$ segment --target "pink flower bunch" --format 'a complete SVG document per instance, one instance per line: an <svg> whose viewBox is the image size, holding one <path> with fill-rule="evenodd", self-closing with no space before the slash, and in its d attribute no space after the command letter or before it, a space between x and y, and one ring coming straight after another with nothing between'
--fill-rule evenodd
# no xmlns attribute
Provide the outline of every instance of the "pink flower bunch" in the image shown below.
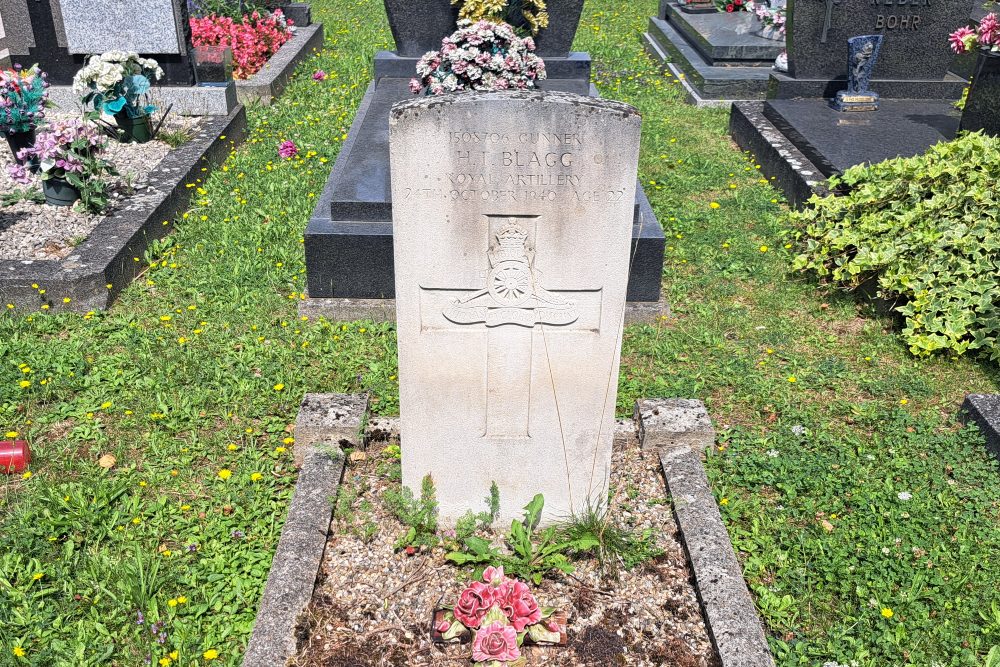
<svg viewBox="0 0 1000 667"><path fill-rule="evenodd" d="M983 18L976 29L965 27L960 28L951 34L949 38L952 50L957 54L962 54L972 51L978 47L987 52L1000 53L1000 20L995 13L990 13Z"/></svg>
<svg viewBox="0 0 1000 667"><path fill-rule="evenodd" d="M532 37L520 38L511 26L505 23L494 23L484 20L474 23L468 20L461 20L457 31L444 39L440 50L428 52L419 61L417 67L418 77L411 80L410 89L415 95L426 88L432 94L436 95L463 90L491 91L534 88L537 82L546 79L545 62L534 53L536 47Z"/></svg>
<svg viewBox="0 0 1000 667"><path fill-rule="evenodd" d="M279 145L278 152L279 156L283 159L288 159L293 157L298 154L298 148L294 142L290 140L286 140Z"/></svg>
<svg viewBox="0 0 1000 667"><path fill-rule="evenodd" d="M322 81L326 80L328 76L326 72L321 69L317 69L312 76L313 80L318 81Z"/></svg>
<svg viewBox="0 0 1000 667"><path fill-rule="evenodd" d="M494 662L505 663L515 661L520 657L520 645L526 635L539 642L559 642L561 630L555 621L543 622L551 613L551 609L545 612L539 607L537 600L524 582L506 577L502 567L490 567L485 570L482 581L474 581L462 591L456 604L436 629L446 639L456 637L467 629L474 632L472 658L477 662Z"/></svg>
<svg viewBox="0 0 1000 667"><path fill-rule="evenodd" d="M782 35L786 33L786 10L784 7L778 8L773 8L762 2L752 2L747 5L749 9L764 26L774 28Z"/></svg>
<svg viewBox="0 0 1000 667"><path fill-rule="evenodd" d="M104 148L106 140L97 127L75 118L52 123L38 133L34 146L18 151L17 157L21 162L33 159L37 160L44 178L65 178L67 174L83 174L86 160L95 156ZM25 168L20 165L10 165L8 169L12 180L25 185L30 184L31 180Z"/></svg>
<svg viewBox="0 0 1000 667"><path fill-rule="evenodd" d="M192 42L194 46L229 46L233 52L234 66L234 78L245 79L260 71L269 59L292 35L289 26L292 22L284 17L280 9L276 9L273 13L262 15L256 11L238 21L231 18L214 14L199 18L195 17L190 18L192 33Z"/></svg>

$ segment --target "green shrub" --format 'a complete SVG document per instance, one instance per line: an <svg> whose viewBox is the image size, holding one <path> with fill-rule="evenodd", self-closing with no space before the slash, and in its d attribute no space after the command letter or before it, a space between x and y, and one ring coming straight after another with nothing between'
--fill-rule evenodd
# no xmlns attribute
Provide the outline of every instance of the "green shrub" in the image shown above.
<svg viewBox="0 0 1000 667"><path fill-rule="evenodd" d="M947 350L956 355L977 350L995 360L1000 357L997 339L1000 328L1000 197L996 186L1000 178L1000 138L967 133L953 142L937 144L924 155L853 168L831 181L833 187L847 190L846 196L811 199L812 206L791 216L797 250L793 268L810 272L851 290L870 281L877 281L882 297L898 300L895 309L906 319L902 334L912 353L920 357Z"/></svg>

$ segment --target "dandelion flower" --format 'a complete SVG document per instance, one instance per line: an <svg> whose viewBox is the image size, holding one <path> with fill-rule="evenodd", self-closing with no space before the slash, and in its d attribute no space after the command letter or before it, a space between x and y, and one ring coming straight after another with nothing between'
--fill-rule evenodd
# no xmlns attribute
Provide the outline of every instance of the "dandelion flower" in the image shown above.
<svg viewBox="0 0 1000 667"><path fill-rule="evenodd" d="M279 384L275 384L273 388L275 392L280 392L284 390L285 386L283 383L277 383Z"/></svg>
<svg viewBox="0 0 1000 667"><path fill-rule="evenodd" d="M223 480L227 480L232 476L232 471L228 469L221 469L218 473L218 477Z"/></svg>
<svg viewBox="0 0 1000 667"><path fill-rule="evenodd" d="M881 609L881 614L883 617L888 619L893 617L894 613L892 609L887 607Z"/></svg>
<svg viewBox="0 0 1000 667"><path fill-rule="evenodd" d="M15 646L12 650L13 654L17 657L24 657L26 654L25 650L20 646Z"/></svg>
<svg viewBox="0 0 1000 667"><path fill-rule="evenodd" d="M262 473L257 472L253 472L250 476L251 481L255 482L260 481L263 477Z"/></svg>
<svg viewBox="0 0 1000 667"><path fill-rule="evenodd" d="M219 656L218 652L214 649L209 649L203 653L203 658L206 660L216 660Z"/></svg>
<svg viewBox="0 0 1000 667"><path fill-rule="evenodd" d="M709 205L711 209L716 210L722 207L721 206L718 202L716 202L712 201Z"/></svg>

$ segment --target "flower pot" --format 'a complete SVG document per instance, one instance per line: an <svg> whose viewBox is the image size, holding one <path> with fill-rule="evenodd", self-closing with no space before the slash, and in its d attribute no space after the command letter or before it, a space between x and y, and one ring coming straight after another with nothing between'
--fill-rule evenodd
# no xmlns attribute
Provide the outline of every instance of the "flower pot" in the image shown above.
<svg viewBox="0 0 1000 667"><path fill-rule="evenodd" d="M31 456L27 441L16 440L14 441L0 441L0 472L8 474L17 473L21 473L27 466L30 462Z"/></svg>
<svg viewBox="0 0 1000 667"><path fill-rule="evenodd" d="M967 102L963 113L960 130L973 131L983 130L987 134L1000 137L1000 54L981 52L976 65Z"/></svg>
<svg viewBox="0 0 1000 667"><path fill-rule="evenodd" d="M32 147L35 142L35 131L34 128L23 132L5 133L5 137L12 153L17 163L23 165L25 161L18 159L17 154L19 150Z"/></svg>
<svg viewBox="0 0 1000 667"><path fill-rule="evenodd" d="M384 0L385 6L398 55L405 57L419 57L430 51L440 49L442 39L456 30L459 6L451 4L451 0L423 0L419 3L412 0ZM543 57L567 57L577 30L585 0L549 0L547 4L550 17L549 27L535 36L537 54Z"/></svg>
<svg viewBox="0 0 1000 667"><path fill-rule="evenodd" d="M80 197L80 191L68 183L65 179L55 178L42 180L42 191L45 197L47 204L54 206L72 206Z"/></svg>
<svg viewBox="0 0 1000 667"><path fill-rule="evenodd" d="M151 118L149 114L144 114L134 118L129 116L127 112L123 110L115 114L114 116L119 127L123 132L122 143L145 143L150 141L153 136L153 132Z"/></svg>

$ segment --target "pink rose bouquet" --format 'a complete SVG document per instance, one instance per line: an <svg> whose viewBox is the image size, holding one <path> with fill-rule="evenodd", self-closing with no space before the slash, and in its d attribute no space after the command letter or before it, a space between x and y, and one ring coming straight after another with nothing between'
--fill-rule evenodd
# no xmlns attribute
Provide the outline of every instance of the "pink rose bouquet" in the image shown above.
<svg viewBox="0 0 1000 667"><path fill-rule="evenodd" d="M465 90L490 91L525 89L534 88L537 82L546 79L545 62L534 53L536 47L533 38L520 38L511 26L505 23L494 23L484 20L476 22L461 20L457 31L444 39L440 50L428 52L419 61L417 67L418 77L411 80L410 87L414 95L426 89L435 95Z"/></svg>
<svg viewBox="0 0 1000 667"><path fill-rule="evenodd" d="M558 644L561 640L562 627L552 617L555 609L541 608L525 582L506 577L502 567L490 567L485 570L482 581L474 581L462 591L454 607L447 608L443 616L437 621L434 629L444 642L459 639L471 632L473 636L472 658L478 667L514 667L523 663L520 648L526 638L537 644Z"/></svg>
<svg viewBox="0 0 1000 667"><path fill-rule="evenodd" d="M976 29L965 27L960 28L951 34L949 38L952 50L957 54L969 53L977 48L987 52L1000 53L1000 20L995 13L990 13L983 18Z"/></svg>

